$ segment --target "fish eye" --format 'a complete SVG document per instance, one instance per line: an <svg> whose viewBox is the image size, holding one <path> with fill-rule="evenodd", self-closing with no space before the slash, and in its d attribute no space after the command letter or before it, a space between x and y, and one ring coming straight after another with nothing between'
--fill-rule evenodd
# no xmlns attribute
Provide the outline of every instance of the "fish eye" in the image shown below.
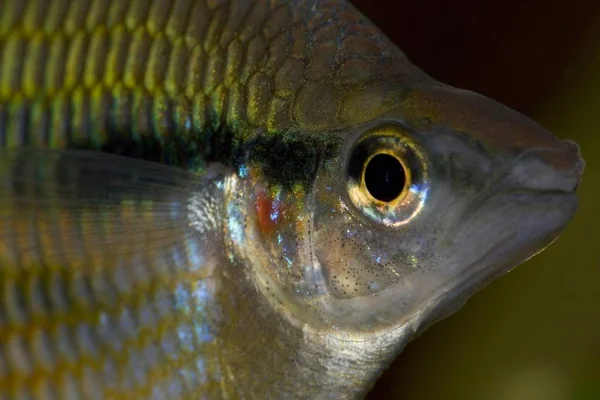
<svg viewBox="0 0 600 400"><path fill-rule="evenodd" d="M427 197L429 186L427 163L423 153L409 135L396 127L386 127L370 131L357 141L351 149L346 170L347 174L347 187L349 198L358 211L373 221L391 227L406 224L420 212Z"/></svg>
<svg viewBox="0 0 600 400"><path fill-rule="evenodd" d="M401 160L391 154L383 153L379 153L374 155L365 162L363 171L362 182L371 196L375 199L382 202L390 202L398 198L403 192L407 183L407 174Z"/></svg>

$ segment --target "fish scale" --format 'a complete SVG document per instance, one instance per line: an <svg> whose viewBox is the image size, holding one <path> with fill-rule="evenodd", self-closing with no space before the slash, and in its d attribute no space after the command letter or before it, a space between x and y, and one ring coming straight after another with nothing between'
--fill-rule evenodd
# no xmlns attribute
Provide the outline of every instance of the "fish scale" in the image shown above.
<svg viewBox="0 0 600 400"><path fill-rule="evenodd" d="M101 148L111 143L128 143L132 146L158 142L171 163L187 166L186 149L199 150L203 158L212 158L211 145L228 135L245 140L266 132L273 134L294 130L314 130L338 123L355 123L356 115L339 115L344 107L348 108L364 86L377 81L383 74L377 73L384 55L387 64L406 62L401 54L394 60L380 50L388 45L383 36L344 2L320 2L318 12L311 11L312 2L144 1L52 1L46 14L42 3L9 1L4 4L0 48L0 102L9 105L0 111L0 143L6 147L34 145L55 148L78 146ZM319 113L314 112L314 102L319 102Z"/></svg>

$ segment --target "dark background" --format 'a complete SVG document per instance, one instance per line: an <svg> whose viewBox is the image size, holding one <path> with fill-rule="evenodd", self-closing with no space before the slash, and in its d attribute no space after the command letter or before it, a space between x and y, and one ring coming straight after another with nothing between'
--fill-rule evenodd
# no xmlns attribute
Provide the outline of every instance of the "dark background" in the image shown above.
<svg viewBox="0 0 600 400"><path fill-rule="evenodd" d="M409 345L376 386L369 398L418 399L494 399L527 400L600 399L600 254L597 243L600 233L600 142L600 0L555 1L509 0L498 1L454 0L421 0L379 1L353 0L354 4L373 21L423 70L441 82L476 91L497 100L533 118L561 137L574 139L580 143L587 166L580 192L580 211L557 242L541 254L489 286L471 299L460 312L436 325Z"/></svg>
<svg viewBox="0 0 600 400"><path fill-rule="evenodd" d="M582 41L590 28L599 22L600 2L595 0L548 0L542 1L520 0L353 0L354 4L399 46L415 64L440 81L479 92L510 106L527 115L535 113L545 97L552 94L556 87L567 83L570 68L580 55Z"/></svg>

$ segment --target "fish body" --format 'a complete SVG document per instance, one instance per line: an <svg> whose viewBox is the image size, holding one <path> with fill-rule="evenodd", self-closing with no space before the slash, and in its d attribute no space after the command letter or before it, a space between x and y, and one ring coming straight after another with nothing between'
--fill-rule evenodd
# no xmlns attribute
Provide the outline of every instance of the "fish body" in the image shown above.
<svg viewBox="0 0 600 400"><path fill-rule="evenodd" d="M558 139L531 120L481 95L440 84L413 65L393 43L346 1L173 0L5 1L1 4L0 31L0 398L361 398L413 335L455 310L479 288L541 250L555 239L576 210L575 190L584 166L576 144Z"/></svg>

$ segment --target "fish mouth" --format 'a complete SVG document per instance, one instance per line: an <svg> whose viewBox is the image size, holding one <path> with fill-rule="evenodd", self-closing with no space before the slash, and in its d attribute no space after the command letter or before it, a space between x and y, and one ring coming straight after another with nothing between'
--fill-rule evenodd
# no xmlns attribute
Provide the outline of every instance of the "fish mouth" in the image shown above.
<svg viewBox="0 0 600 400"><path fill-rule="evenodd" d="M575 142L568 140L560 141L557 146L549 147L533 148L523 152L518 156L509 172L508 177L512 178L512 182L528 188L545 192L559 192L574 193L578 187L585 167L585 162L581 156L579 147Z"/></svg>
<svg viewBox="0 0 600 400"><path fill-rule="evenodd" d="M499 173L487 189L482 192L473 202L470 211L474 211L491 198L501 193L507 193L515 195L561 196L568 197L574 195L580 184L582 175L585 167L585 162L580 154L580 148L574 141L564 140L557 146L532 148L522 152Z"/></svg>
<svg viewBox="0 0 600 400"><path fill-rule="evenodd" d="M441 279L429 300L410 318L414 331L421 332L434 323L449 316L461 308L469 298L493 281L538 254L554 242L573 217L578 207L577 191L585 165L576 143L566 140L553 147L532 148L519 154L505 169L501 171L485 191L476 197L461 217L453 239L453 246L460 255L444 274L448 280ZM460 257L473 252L473 257L461 265ZM486 228L486 223L492 227ZM468 244L474 241L475 245Z"/></svg>
<svg viewBox="0 0 600 400"><path fill-rule="evenodd" d="M415 332L422 332L435 323L451 315L460 309L466 301L490 283L540 253L554 242L572 218L578 206L576 191L580 180L576 180L544 188L536 187L505 187L501 181L494 191L483 199L465 215L467 219L486 212L486 207L494 208L494 203L499 204L510 202L520 203L519 207L529 208L531 215L529 221L513 227L514 234L507 234L482 254L462 267L462 271L448 281L443 281L425 307L413 314L411 324Z"/></svg>

